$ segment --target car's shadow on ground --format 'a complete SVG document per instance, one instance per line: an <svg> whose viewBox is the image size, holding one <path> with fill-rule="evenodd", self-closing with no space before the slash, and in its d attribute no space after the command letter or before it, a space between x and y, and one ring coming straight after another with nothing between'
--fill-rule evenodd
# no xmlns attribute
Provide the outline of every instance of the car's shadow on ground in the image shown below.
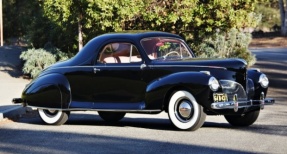
<svg viewBox="0 0 287 154"><path fill-rule="evenodd" d="M69 118L69 119L64 125L82 126L99 127L129 127L149 129L153 130L172 131L183 131L178 129L173 126L169 119L157 118L140 118L142 117L137 118L125 117L121 120L119 122L113 123L103 121L98 115L94 114L84 114L72 113ZM287 136L287 126L282 124L283 125L270 125L264 124L264 125L256 123L248 127L235 127L227 123L214 122L210 121L206 121L201 129L207 129L214 128L216 129L230 131L230 130L250 132L255 133L273 135ZM14 122L30 124L34 125L53 126L45 124L40 118L36 111L32 111Z"/></svg>
<svg viewBox="0 0 287 154"><path fill-rule="evenodd" d="M106 127L104 126L123 127L132 127L139 128L152 129L159 130L176 131L180 131L180 130L173 126L169 119L157 118L151 117L145 118L139 117L133 118L129 117L125 117L121 120L118 122L113 123L102 120L99 115L93 114L85 114L71 113L68 120L64 125L72 125L89 126ZM43 122L36 111L32 111L19 119L15 122L24 123L38 125L44 125L49 126ZM232 126L227 123L226 123L205 122L202 128L232 128Z"/></svg>

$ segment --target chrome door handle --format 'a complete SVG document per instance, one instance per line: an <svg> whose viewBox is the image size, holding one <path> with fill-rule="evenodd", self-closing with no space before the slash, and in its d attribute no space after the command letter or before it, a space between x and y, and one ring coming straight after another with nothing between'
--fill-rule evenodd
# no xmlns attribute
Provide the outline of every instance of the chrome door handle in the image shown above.
<svg viewBox="0 0 287 154"><path fill-rule="evenodd" d="M142 70L147 67L146 64L141 64L140 69L142 69Z"/></svg>
<svg viewBox="0 0 287 154"><path fill-rule="evenodd" d="M94 68L94 73L101 71L99 70L101 69Z"/></svg>

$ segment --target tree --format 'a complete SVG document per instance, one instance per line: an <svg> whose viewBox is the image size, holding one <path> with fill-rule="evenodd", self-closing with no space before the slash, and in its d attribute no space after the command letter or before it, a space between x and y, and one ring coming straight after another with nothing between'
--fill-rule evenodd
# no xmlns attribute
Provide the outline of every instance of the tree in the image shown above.
<svg viewBox="0 0 287 154"><path fill-rule="evenodd" d="M281 23L279 22L281 22L278 4L278 1L276 7L272 4L274 3L268 2L270 3L263 3L256 5L256 7L255 11L257 14L261 14L262 18L260 23L259 23L257 28L261 29L261 30L265 28L269 28L271 30L276 31L280 31L280 28L278 28Z"/></svg>
<svg viewBox="0 0 287 154"><path fill-rule="evenodd" d="M285 36L287 35L287 7L286 3L285 5L283 0L279 0L280 15L281 17L281 34ZM287 0L284 2L287 3Z"/></svg>
<svg viewBox="0 0 287 154"><path fill-rule="evenodd" d="M47 17L54 22L60 27L67 28L70 26L77 27L78 37L74 35L73 39L77 39L79 43L79 51L86 41L86 40L90 39L96 35L111 31L117 31L122 30L123 24L125 20L131 20L139 11L139 7L141 7L143 3L139 0L120 0L116 1L106 0L88 0L90 1L82 0L63 1L61 0L45 0L43 4L44 12Z"/></svg>
<svg viewBox="0 0 287 154"><path fill-rule="evenodd" d="M147 29L164 31L173 32L185 36L186 39L191 41L196 44L200 43L205 37L213 34L217 31L227 31L232 28L236 28L238 29L248 27L255 27L260 20L260 15L254 13L255 6L258 2L255 0L240 1L238 0L223 0L225 1L217 0L212 1L206 0L160 0L156 1L152 0L144 0L144 6L138 15L136 20L130 22L134 22L127 25L132 25L127 29Z"/></svg>
<svg viewBox="0 0 287 154"><path fill-rule="evenodd" d="M254 11L257 0L188 0L96 0L71 0L67 1L61 0L33 0L37 3L36 7L37 13L31 15L34 19L32 19L29 33L31 40L33 40L34 47L41 48L47 44L58 47L61 51L74 53L80 50L83 45L89 40L96 36L105 33L126 30L152 30L165 31L179 34L187 40L195 52L205 40L205 38L212 38L214 33L220 33L221 36L216 38L227 39L218 43L233 41L228 41L229 37L233 36L247 40L244 34L227 36L227 32L233 28L237 29L248 27L255 27L260 18ZM245 44L240 46L236 52L228 52L227 50L220 50L225 48L232 49L236 49L228 46L223 46L213 51L215 52L226 51L228 54L220 54L221 57L242 57L248 60L252 56L248 51L248 40ZM35 61L40 58L34 56ZM9 0L12 1L20 1L18 0ZM240 45L240 41L236 40ZM31 66L34 66L32 62Z"/></svg>
<svg viewBox="0 0 287 154"><path fill-rule="evenodd" d="M70 1L54 0L45 0L43 3L44 12L46 16L62 29L71 30L72 39L79 40L79 48L88 40L95 36L103 33L124 30L145 29L165 31L181 34L187 38L200 42L206 35L210 35L219 30L226 31L231 28L253 27L257 21L257 15L253 13L254 7L257 1L255 0L240 1L228 0L221 1L217 0L213 1L205 0L147 0L143 1L139 0L120 0L116 1L108 0L77 0ZM73 34L73 32L78 31L78 35ZM73 30L68 27L74 27Z"/></svg>
<svg viewBox="0 0 287 154"><path fill-rule="evenodd" d="M78 45L79 49L81 48L83 44L82 39L82 23L81 25L82 19L82 9L80 8L85 8L84 4L78 4L82 2L83 1L76 1L76 3L73 3L73 1L52 0L51 0L45 0L44 2L43 0L43 5L44 15L60 28L62 29L61 31L67 33L65 34L71 35L67 41L62 43L70 43L71 47L75 43L71 43L71 42L75 42L74 40L76 36L76 35L72 34L73 32L78 31ZM77 29L75 28L78 27Z"/></svg>
<svg viewBox="0 0 287 154"><path fill-rule="evenodd" d="M20 0L4 0L3 3L3 15L4 31L5 31L4 35L5 38L14 37L22 37L27 34L26 32L29 28L30 23L34 20L34 14L37 14L39 8L38 5L38 1L32 0L24 0L26 1Z"/></svg>

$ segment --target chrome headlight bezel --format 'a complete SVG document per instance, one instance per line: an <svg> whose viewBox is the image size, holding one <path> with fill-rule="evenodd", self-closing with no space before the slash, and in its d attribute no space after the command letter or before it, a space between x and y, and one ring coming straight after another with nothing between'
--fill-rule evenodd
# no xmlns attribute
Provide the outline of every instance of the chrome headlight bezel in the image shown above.
<svg viewBox="0 0 287 154"><path fill-rule="evenodd" d="M263 88L267 88L269 85L269 80L265 74L261 74L259 78L259 81L258 81Z"/></svg>
<svg viewBox="0 0 287 154"><path fill-rule="evenodd" d="M210 77L208 84L211 90L213 91L217 91L219 89L220 85L218 81L215 77Z"/></svg>

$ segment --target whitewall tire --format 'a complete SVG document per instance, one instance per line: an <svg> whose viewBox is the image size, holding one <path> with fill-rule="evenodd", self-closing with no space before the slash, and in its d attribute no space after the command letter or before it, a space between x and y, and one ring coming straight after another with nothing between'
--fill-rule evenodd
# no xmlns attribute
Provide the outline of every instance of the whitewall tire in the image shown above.
<svg viewBox="0 0 287 154"><path fill-rule="evenodd" d="M38 112L41 118L45 123L53 125L61 125L65 123L68 119L69 115L69 112L65 112L60 110L50 110L42 109L38 109Z"/></svg>
<svg viewBox="0 0 287 154"><path fill-rule="evenodd" d="M181 90L179 91L174 92L170 99L168 107L168 112L169 118L174 126L180 129L185 130L189 130L193 131L196 130L202 126L205 120L206 116L207 115L203 112L203 108L199 105L195 99L192 94L186 91Z"/></svg>

